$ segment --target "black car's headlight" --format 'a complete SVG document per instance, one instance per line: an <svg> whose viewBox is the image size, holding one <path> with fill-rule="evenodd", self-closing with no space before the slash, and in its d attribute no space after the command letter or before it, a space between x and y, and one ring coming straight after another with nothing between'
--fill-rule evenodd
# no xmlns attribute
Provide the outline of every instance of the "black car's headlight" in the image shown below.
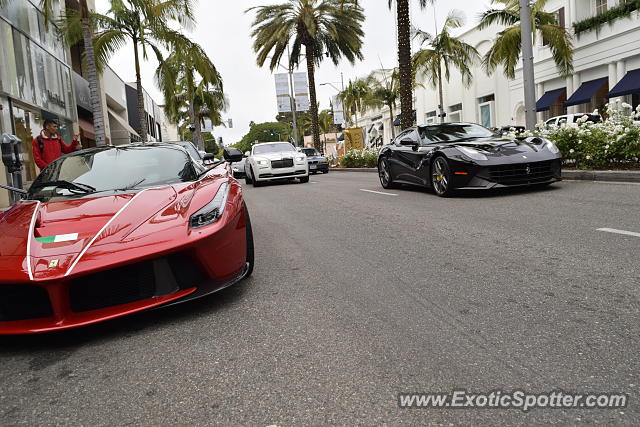
<svg viewBox="0 0 640 427"><path fill-rule="evenodd" d="M474 148L470 147L468 147L458 146L457 148L465 155L470 158L474 160L488 160L487 156L486 156Z"/></svg>
<svg viewBox="0 0 640 427"><path fill-rule="evenodd" d="M551 141L549 140L545 140L546 142L546 148L551 152L554 154L556 154L560 153L560 151L556 145Z"/></svg>
<svg viewBox="0 0 640 427"><path fill-rule="evenodd" d="M217 221L221 217L224 212L230 188L230 184L228 182L224 182L218 190L212 201L192 215L189 222L191 228L197 228L211 224Z"/></svg>

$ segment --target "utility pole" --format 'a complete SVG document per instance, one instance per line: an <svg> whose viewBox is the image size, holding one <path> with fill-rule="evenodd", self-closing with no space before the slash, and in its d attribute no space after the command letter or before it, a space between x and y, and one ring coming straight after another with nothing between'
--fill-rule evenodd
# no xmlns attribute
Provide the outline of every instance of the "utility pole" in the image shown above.
<svg viewBox="0 0 640 427"><path fill-rule="evenodd" d="M290 56L290 49L287 43L288 63L288 68L290 91L290 102L293 120L293 130L295 146L297 147L298 145L297 117L296 110L296 104L294 87L293 80L293 67L291 63Z"/></svg>
<svg viewBox="0 0 640 427"><path fill-rule="evenodd" d="M526 127L529 130L534 130L536 123L536 114L535 83L532 38L532 31L531 12L529 0L520 0L520 17L523 64L523 77L525 105Z"/></svg>

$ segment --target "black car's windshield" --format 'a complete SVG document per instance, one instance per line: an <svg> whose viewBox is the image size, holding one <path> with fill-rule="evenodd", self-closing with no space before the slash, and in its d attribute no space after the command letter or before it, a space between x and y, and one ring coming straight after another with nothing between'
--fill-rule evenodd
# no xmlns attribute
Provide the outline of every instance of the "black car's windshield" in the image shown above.
<svg viewBox="0 0 640 427"><path fill-rule="evenodd" d="M39 199L57 197L66 197L108 191L123 191L137 188L196 180L201 169L181 149L169 147L138 146L136 147L114 147L81 151L58 159L45 168L33 183L29 191L30 198Z"/></svg>
<svg viewBox="0 0 640 427"><path fill-rule="evenodd" d="M271 144L259 145L253 147L253 155L260 154L275 153L289 151L295 151L294 147L288 143L275 143Z"/></svg>
<svg viewBox="0 0 640 427"><path fill-rule="evenodd" d="M318 156L320 155L315 149L311 148L304 148L300 150L306 155L309 156Z"/></svg>
<svg viewBox="0 0 640 427"><path fill-rule="evenodd" d="M457 124L446 124L430 126L423 126L418 128L419 130L420 136L425 143L450 142L458 140L490 137L494 135L491 131L479 125L473 124Z"/></svg>

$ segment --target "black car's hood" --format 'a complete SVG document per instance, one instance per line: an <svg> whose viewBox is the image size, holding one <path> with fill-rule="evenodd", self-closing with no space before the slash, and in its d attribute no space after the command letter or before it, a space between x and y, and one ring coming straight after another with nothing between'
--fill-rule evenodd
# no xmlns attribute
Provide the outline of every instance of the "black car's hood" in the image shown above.
<svg viewBox="0 0 640 427"><path fill-rule="evenodd" d="M446 143L440 143L441 146L454 146L474 148L490 155L500 155L504 156L537 153L546 150L546 142L537 138L528 138L523 140L514 138L493 137L487 138L474 138L458 140Z"/></svg>

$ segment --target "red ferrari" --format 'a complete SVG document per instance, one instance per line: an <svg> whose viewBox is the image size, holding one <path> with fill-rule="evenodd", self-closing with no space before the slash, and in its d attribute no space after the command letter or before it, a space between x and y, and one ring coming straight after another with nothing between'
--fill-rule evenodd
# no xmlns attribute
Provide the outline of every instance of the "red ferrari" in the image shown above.
<svg viewBox="0 0 640 427"><path fill-rule="evenodd" d="M184 149L174 144L153 143L93 148L66 155L46 167L33 183L24 198L0 217L0 334L21 334L46 332L83 326L148 309L201 297L229 286L252 274L254 258L252 230L240 184L232 177L228 163L220 162L207 169L192 159ZM229 163L242 160L242 153L234 149L225 149L225 159Z"/></svg>

